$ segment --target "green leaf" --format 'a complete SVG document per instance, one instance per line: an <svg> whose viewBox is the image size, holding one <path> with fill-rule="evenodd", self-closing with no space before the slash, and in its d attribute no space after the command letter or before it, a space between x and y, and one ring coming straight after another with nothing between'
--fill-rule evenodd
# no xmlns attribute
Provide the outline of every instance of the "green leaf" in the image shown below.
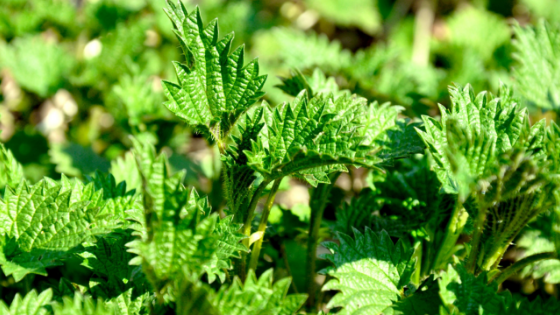
<svg viewBox="0 0 560 315"><path fill-rule="evenodd" d="M488 210L488 217L486 221L489 231L485 234L484 243L485 270L489 270L490 263L496 265L506 249L518 234L533 218L547 210L558 206L558 201L555 194L560 184L556 179L557 175L549 168L549 164L539 160L521 150L515 150L500 157L497 163L489 171L490 176L481 184L478 201L480 209Z"/></svg>
<svg viewBox="0 0 560 315"><path fill-rule="evenodd" d="M340 208L336 210L336 220L334 230L348 235L352 233L354 229L362 231L367 227L371 227L372 221L374 220L373 216L373 212L379 209L379 204L375 204L375 196L370 192L368 193L363 193L356 198L354 198L348 203L344 203Z"/></svg>
<svg viewBox="0 0 560 315"><path fill-rule="evenodd" d="M336 290L341 291L332 298L327 307L343 307L341 314L377 314L389 309L401 298L403 288L409 281L413 270L414 260L412 259L413 249L408 248L401 239L395 245L386 232L377 233L366 227L364 234L356 230L354 238L341 233L337 234L341 244L326 243L322 244L333 253L323 256L335 266L327 268L323 271L334 278L325 285L322 290Z"/></svg>
<svg viewBox="0 0 560 315"><path fill-rule="evenodd" d="M449 193L458 193L460 188L463 193L469 189L470 184L481 177L487 168L495 159L497 155L511 149L516 143L522 139L527 143L523 145L529 149L529 142L521 135L539 129L536 125L532 128L528 128L528 118L527 109L519 109L512 96L512 91L506 86L502 86L498 98L486 92L475 95L472 86L468 85L464 88L456 87L450 87L450 91L452 104L449 110L440 105L441 117L441 122L427 116L423 116L425 131L418 130L419 135L425 143L433 163L433 168L441 182L445 191Z"/></svg>
<svg viewBox="0 0 560 315"><path fill-rule="evenodd" d="M127 187L132 190L133 188L137 192L141 192L142 183L141 176L138 170L135 158L132 152L127 152L124 157L119 157L111 161L110 173L114 176L116 182L126 182Z"/></svg>
<svg viewBox="0 0 560 315"><path fill-rule="evenodd" d="M116 106L107 106L114 116L116 121L127 121L130 126L141 126L143 122L148 119L152 119L161 117L164 110L160 105L163 99L163 93L156 91L148 86L151 81L147 71L140 71L139 65L131 62L127 64L131 70L132 74L126 74L118 78L119 82L112 87L111 96L114 95Z"/></svg>
<svg viewBox="0 0 560 315"><path fill-rule="evenodd" d="M303 304L308 297L304 294L297 294L287 295L291 282L291 278L285 278L280 280L273 284L273 272L270 268L257 278L253 270L249 270L245 283L242 283L237 277L229 287L222 287L214 299L213 303L221 314L255 315L259 314L274 315L283 315L294 314Z"/></svg>
<svg viewBox="0 0 560 315"><path fill-rule="evenodd" d="M401 237L412 234L423 235L423 229L430 228L435 231L440 229L441 221L447 221L449 216L445 214L444 195L439 194L440 184L434 173L430 170L426 158L412 160L413 165L409 168L400 167L399 170L388 173L384 181L375 183L375 201L369 203L369 208L373 211L371 204L375 202L379 208L379 215L373 217L370 226L377 231L386 230L392 237ZM366 201L363 207L367 209L368 202Z"/></svg>
<svg viewBox="0 0 560 315"><path fill-rule="evenodd" d="M365 0L306 0L305 2L309 8L316 11L322 16L338 25L349 27L356 26L368 34L372 35L378 32L381 27L382 18L378 8L377 1Z"/></svg>
<svg viewBox="0 0 560 315"><path fill-rule="evenodd" d="M233 223L233 216L229 216L219 220L215 232L218 237L218 248L216 254L213 258L213 263L208 268L207 272L210 284L214 281L216 275L219 277L221 282L224 283L226 275L223 270L233 269L232 258L241 258L240 252L249 252L248 248L240 242L244 239L248 237L247 236L239 232L242 225Z"/></svg>
<svg viewBox="0 0 560 315"><path fill-rule="evenodd" d="M560 312L560 303L555 297L551 297L544 301L539 295L533 301L529 301L528 299L524 297L512 300L512 304L508 310L507 314L518 315L528 314L537 315L542 315L555 314Z"/></svg>
<svg viewBox="0 0 560 315"><path fill-rule="evenodd" d="M181 276L185 273L196 278L207 272L211 283L217 275L223 282L225 279L225 270L233 268L230 259L239 255L239 251L247 251L239 242L246 237L238 234L239 226L233 223L231 216L220 220L217 213L212 213L206 197L202 197L193 189L188 189L182 185L183 172L171 174L166 158L163 154L156 157L154 146L133 139L135 149L134 153L141 171L143 184L144 214L135 213L130 217L138 223L134 227L136 235L142 237L129 243L130 251L139 256L130 263L141 264L149 279L158 290L170 285L174 277Z"/></svg>
<svg viewBox="0 0 560 315"><path fill-rule="evenodd" d="M513 57L518 61L519 65L513 68L514 78L517 83L518 91L528 103L528 104L539 108L557 110L560 108L560 60L559 56L560 42L560 36L558 30L558 26L551 25L542 19L536 26L521 27L517 24L514 28L515 36L514 45L516 52Z"/></svg>
<svg viewBox="0 0 560 315"><path fill-rule="evenodd" d="M498 289L497 284L488 284L488 279L486 273L476 276L467 272L465 268L461 265L454 267L450 265L447 271L442 273L438 281L440 297L444 305L445 311L443 314L454 314L458 311L462 314L468 315L489 314L506 314L506 301L504 297L497 294Z"/></svg>
<svg viewBox="0 0 560 315"><path fill-rule="evenodd" d="M123 233L114 233L104 237L100 237L94 245L86 247L83 253L78 255L84 259L82 265L92 270L95 275L105 278L110 285L115 287L122 286L129 281L133 281L134 275L140 271L138 266L128 264L134 256L126 251L125 245L132 240L130 236Z"/></svg>
<svg viewBox="0 0 560 315"><path fill-rule="evenodd" d="M416 122L412 122L408 119L399 119L395 121L395 126L392 127L385 130L386 136L384 140L379 140L383 146L383 148L379 154L379 155L386 163L390 163L394 160L408 157L414 154L422 153L426 147L416 131L420 127L421 123Z"/></svg>
<svg viewBox="0 0 560 315"><path fill-rule="evenodd" d="M262 120L264 112L264 106L257 106L254 111L251 111L241 117L237 125L235 132L230 136L234 143L228 149L222 158L225 166L225 190L229 213L236 214L240 213L240 208L245 208L249 203L254 191L253 184L257 178L254 170L247 165L248 159L246 152L251 149L251 142L256 139L264 126ZM239 215L235 219L242 218Z"/></svg>
<svg viewBox="0 0 560 315"><path fill-rule="evenodd" d="M488 60L492 58L495 50L502 45L507 44L511 36L509 28L506 19L499 15L485 10L478 9L473 6L467 6L463 9L461 9L455 11L448 20L449 35L449 40L452 45L452 49L460 50L462 48L469 48L484 60ZM469 24L472 27L464 27Z"/></svg>
<svg viewBox="0 0 560 315"><path fill-rule="evenodd" d="M0 188L7 186L16 186L24 176L23 171L22 165L14 158L10 150L6 149L2 143L0 143Z"/></svg>
<svg viewBox="0 0 560 315"><path fill-rule="evenodd" d="M439 307L441 303L439 295L439 289L436 281L431 277L425 280L426 283L403 299L397 302L394 306L394 315L422 315L439 314Z"/></svg>
<svg viewBox="0 0 560 315"><path fill-rule="evenodd" d="M109 169L109 162L105 159L97 154L90 148L86 148L74 143L70 143L66 144L52 144L49 153L51 163L56 164L56 171L59 173L75 177L83 175L90 175L96 171L107 172Z"/></svg>
<svg viewBox="0 0 560 315"><path fill-rule="evenodd" d="M341 165L347 164L359 166L373 167L378 160L373 153L373 147L363 144L364 140L358 118L364 113L364 99L349 97L341 97L335 100L331 97L317 97L309 99L303 91L293 102L284 104L275 109L265 107L264 119L266 127L258 138L252 142L251 150L245 151L249 166L260 173L268 180L274 180L291 174L305 179L312 184L327 181L326 177L329 173L342 170Z"/></svg>
<svg viewBox="0 0 560 315"><path fill-rule="evenodd" d="M349 51L343 49L341 44L336 41L330 42L327 36L323 34L309 33L297 29L284 27L277 27L254 37L254 41L255 45L253 49L256 55L268 64L280 65L287 70L292 69L298 69L303 70L315 68L319 68L328 73L337 71L351 64L352 59Z"/></svg>
<svg viewBox="0 0 560 315"><path fill-rule="evenodd" d="M126 193L125 185L116 185L111 177L107 178L112 185L100 187L101 180L100 176L85 185L77 181L71 181L63 176L60 184L47 178L32 186L24 180L15 188L8 187L0 201L0 263L5 274L12 274L17 282L30 272L47 276L45 268L60 264L60 260L75 252L83 242L93 241L93 236L107 234L120 225L125 224L125 210L134 204L134 197Z"/></svg>
<svg viewBox="0 0 560 315"><path fill-rule="evenodd" d="M45 307L50 304L53 293L51 289L44 291L39 294L33 289L22 298L20 294L17 294L9 307L6 305L4 301L0 300L0 313L7 315L18 315L22 314L31 315L46 315L49 313Z"/></svg>
<svg viewBox="0 0 560 315"><path fill-rule="evenodd" d="M72 68L73 60L69 54L61 48L61 46L54 43L49 43L40 36L27 36L25 37L18 37L8 44L0 44L0 67L9 69L11 73L19 85L25 89L38 95L43 98L53 95L57 90L63 86L64 80Z"/></svg>
<svg viewBox="0 0 560 315"><path fill-rule="evenodd" d="M112 309L112 313L115 314L131 315L148 314L149 310L147 304L151 303L153 299L150 294L146 292L142 294L136 294L131 287L130 289L114 297L105 297L104 302L107 306L108 309ZM98 304L102 304L99 301Z"/></svg>
<svg viewBox="0 0 560 315"><path fill-rule="evenodd" d="M550 235L545 234L541 231L537 230L530 230L522 233L521 237L516 242L517 247L524 250L523 256L521 258L530 256L536 254L555 251L556 247L552 241ZM536 279L542 278L547 283L551 283L553 284L560 283L560 260L552 259L533 263L523 269L519 274L524 278L530 276ZM552 219L549 215L543 214L543 218L539 217L537 220L543 219L550 222Z"/></svg>
<svg viewBox="0 0 560 315"><path fill-rule="evenodd" d="M336 98L343 96L351 95L349 90L341 90L334 77L327 77L319 68L315 68L311 76L306 76L296 69L291 72L291 77L285 78L281 78L282 84L276 86L287 94L296 97L302 90L306 90L308 94L314 97L322 94L325 95L332 95Z"/></svg>
<svg viewBox="0 0 560 315"><path fill-rule="evenodd" d="M53 303L53 307L54 315L96 315L119 314L123 314L132 315L132 314L112 312L112 309L105 304L101 299L96 302L89 296L84 296L80 293L76 292L72 298L68 296L64 296L62 303Z"/></svg>
<svg viewBox="0 0 560 315"><path fill-rule="evenodd" d="M241 114L247 111L252 104L265 93L261 91L267 76L259 76L259 65L255 59L244 66L244 48L240 47L230 54L233 38L233 33L227 35L222 39L218 40L218 22L214 20L204 27L198 7L190 13L185 9L184 5L176 6L169 3L169 7L165 10L175 27L175 31L186 59L186 64L174 62L175 69L178 77L178 84L167 81L163 81L164 92L169 100L165 105L175 114L210 137L219 140L226 137Z"/></svg>

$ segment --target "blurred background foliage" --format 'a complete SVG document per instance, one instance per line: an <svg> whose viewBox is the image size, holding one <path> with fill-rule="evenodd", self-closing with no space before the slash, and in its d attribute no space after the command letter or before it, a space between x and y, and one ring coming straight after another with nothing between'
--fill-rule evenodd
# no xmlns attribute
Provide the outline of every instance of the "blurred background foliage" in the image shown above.
<svg viewBox="0 0 560 315"><path fill-rule="evenodd" d="M438 116L437 104L449 105L447 85L471 83L476 91L486 90L497 92L500 82L512 84L523 106L528 106L534 121L543 117L556 119L560 104L560 36L549 38L547 47L533 39L547 36L546 27L556 27L560 21L560 0L295 0L291 1L273 0L184 0L187 7L200 6L206 21L218 17L222 34L235 31L235 46L246 44L247 59L258 57L264 74L268 74L265 99L275 105L290 99L277 86L297 68L312 84L319 80L373 100L405 106L402 114L414 119L423 114ZM48 176L59 179L62 173L81 178L97 170L119 172L119 165L131 162L130 157L120 159L131 146L130 135L150 141L168 154L172 168L187 169L186 183L209 195L212 206L219 207L224 204L221 192L219 154L163 107L162 79L174 80L171 60L183 60L170 24L162 9L164 0L0 0L0 139L23 165L25 175L33 181ZM309 215L307 186L293 179L283 185L271 217L271 243L264 248L265 260L280 273L291 265L296 287L303 288L304 270L300 259L306 240L305 228ZM411 173L405 161L387 175L366 173L354 169L340 177L325 215L327 226L321 232L323 239L344 227L334 226L335 210L346 197L356 195L362 188L370 186L375 196L384 179ZM549 286L560 282L558 265L543 265L540 270L525 270L526 275L533 273L534 283L511 284L526 293L543 292L558 294L558 288ZM546 222L536 222L520 240L519 246L530 248L536 238L542 244L532 250L543 250L554 245L546 235ZM374 202L363 199L381 210L389 201L377 196ZM532 37L520 32L521 26L535 25ZM421 202L423 196L410 196L414 200ZM407 200L402 209L413 208ZM534 60L545 60L546 67ZM519 60L533 60L530 65ZM120 181L129 174L120 174Z"/></svg>

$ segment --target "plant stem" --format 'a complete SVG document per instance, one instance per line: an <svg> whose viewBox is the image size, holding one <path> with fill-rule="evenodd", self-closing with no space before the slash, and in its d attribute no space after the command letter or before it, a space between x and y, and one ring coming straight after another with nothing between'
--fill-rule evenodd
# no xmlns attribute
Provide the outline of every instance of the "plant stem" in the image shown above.
<svg viewBox="0 0 560 315"><path fill-rule="evenodd" d="M264 179L255 191L253 195L247 211L242 231L246 236L251 236L251 224L254 214L256 208L259 200L262 193L266 188L270 182L270 181ZM249 246L249 239L245 239L244 242L246 246Z"/></svg>
<svg viewBox="0 0 560 315"><path fill-rule="evenodd" d="M417 287L420 283L421 276L422 270L422 261L423 247L423 243L422 241L418 241L415 245L415 250L412 258L416 258L415 270L411 278L411 282L415 284Z"/></svg>
<svg viewBox="0 0 560 315"><path fill-rule="evenodd" d="M481 267L483 271L489 271L490 269L497 268L498 265L505 252L509 246L511 242L507 242L505 246L502 246L495 250L493 250L489 252L485 252L485 255L484 260ZM489 255L487 254L492 253Z"/></svg>
<svg viewBox="0 0 560 315"><path fill-rule="evenodd" d="M414 63L421 66L427 66L429 62L430 48L430 44L433 21L434 21L433 0L423 0L419 2L419 6L417 10L415 20L414 37L412 57L413 64Z"/></svg>
<svg viewBox="0 0 560 315"><path fill-rule="evenodd" d="M312 191L310 206L311 204L311 214L309 232L307 247L306 272L306 285L308 296L307 305L311 307L315 306L314 303L315 299L316 287L315 279L316 273L315 268L317 244L318 242L319 230L321 225L323 214L327 204L328 198L336 180L340 174L340 172L330 175L330 184L321 183Z"/></svg>
<svg viewBox="0 0 560 315"><path fill-rule="evenodd" d="M259 256L263 241L269 215L281 181L282 181L282 178L277 178L274 182L266 203L262 213L261 220L257 232L261 233L258 239L253 246L249 268L250 269L256 270L258 263Z"/></svg>
<svg viewBox="0 0 560 315"><path fill-rule="evenodd" d="M463 230L468 218L468 213L463 210L463 203L458 198L455 203L453 211L447 225L445 237L441 245L437 251L436 259L435 259L433 267L435 269L443 268L448 262L449 257L453 254L453 249L455 246L459 237Z"/></svg>
<svg viewBox="0 0 560 315"><path fill-rule="evenodd" d="M293 279L293 277L289 263L285 246L283 240L280 244L280 253L283 259L285 267L289 277L292 278L291 284L292 288L297 295L299 293L297 288Z"/></svg>
<svg viewBox="0 0 560 315"><path fill-rule="evenodd" d="M487 214L487 208L488 207L484 206L479 208L478 214L476 218L471 251L469 255L467 266L467 270L468 270L472 273L476 272L475 271L478 259L478 254L480 247L480 243L481 241Z"/></svg>
<svg viewBox="0 0 560 315"><path fill-rule="evenodd" d="M528 265L541 260L552 259L558 259L558 255L554 252L544 252L546 253L541 253L529 256L522 259L518 261L506 268L489 280L489 282L495 282L498 284L500 284L507 279L512 275L516 273Z"/></svg>
<svg viewBox="0 0 560 315"><path fill-rule="evenodd" d="M248 208L242 229L242 233L249 237L243 240L243 244L249 249L249 244L251 232L251 224L255 210L261 195L264 190L271 181L263 180L253 194L251 201ZM246 267L247 253L243 252L242 251L240 261L236 265L236 273L244 283L246 276Z"/></svg>

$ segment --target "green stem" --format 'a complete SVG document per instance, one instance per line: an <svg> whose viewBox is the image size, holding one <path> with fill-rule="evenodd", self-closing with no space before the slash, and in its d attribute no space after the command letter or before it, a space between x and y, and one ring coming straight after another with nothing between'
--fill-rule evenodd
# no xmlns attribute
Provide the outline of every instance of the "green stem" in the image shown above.
<svg viewBox="0 0 560 315"><path fill-rule="evenodd" d="M249 244L251 232L251 224L255 210L259 200L262 193L270 182L269 180L263 180L254 192L246 214L245 220L242 229L242 233L249 237L243 240L243 243L248 249L250 244ZM246 276L246 269L247 253L241 252L241 257L236 266L236 273L244 283Z"/></svg>
<svg viewBox="0 0 560 315"><path fill-rule="evenodd" d="M316 252L318 243L319 231L321 224L324 211L326 207L329 195L340 173L340 172L330 175L330 184L321 183L312 191L310 206L311 204L311 214L309 232L307 247L306 272L306 285L308 296L307 305L310 307L314 307L316 288L315 278L316 276Z"/></svg>
<svg viewBox="0 0 560 315"><path fill-rule="evenodd" d="M468 217L468 213L463 210L463 204L458 198L455 203L453 211L448 223L444 240L443 241L437 252L433 267L434 269L444 268L453 252L453 249L455 246L459 237L460 236L467 221Z"/></svg>
<svg viewBox="0 0 560 315"><path fill-rule="evenodd" d="M261 249L267 224L268 218L281 181L282 181L282 178L277 178L274 182L266 203L262 213L261 220L257 232L261 233L258 239L253 246L249 268L250 269L256 270Z"/></svg>
<svg viewBox="0 0 560 315"><path fill-rule="evenodd" d="M417 287L420 283L420 281L422 274L422 262L423 246L423 242L419 240L416 244L415 249L413 256L413 258L416 258L416 263L415 270L411 279L411 282L415 284Z"/></svg>
<svg viewBox="0 0 560 315"><path fill-rule="evenodd" d="M250 237L251 233L251 224L254 214L256 208L259 200L262 193L266 188L270 182L269 180L263 180L259 186L258 186L253 195L250 203L248 208L244 223L242 230L243 234ZM249 239L244 239L244 244L249 247Z"/></svg>
<svg viewBox="0 0 560 315"><path fill-rule="evenodd" d="M284 242L281 242L280 245L280 253L284 262L285 267L289 277L292 279L291 284L292 288L297 295L299 293L294 281L292 272L290 267L288 258Z"/></svg>
<svg viewBox="0 0 560 315"><path fill-rule="evenodd" d="M419 0L419 6L417 10L415 19L414 36L412 58L413 63L423 66L427 66L429 62L430 50L430 44L432 29L434 18L434 11L433 9L434 5L432 0Z"/></svg>
<svg viewBox="0 0 560 315"><path fill-rule="evenodd" d="M489 270L497 268L500 261L511 242L507 242L505 246L502 246L495 250L490 251L485 254L490 254L489 256L485 255L481 268L485 271L489 271Z"/></svg>
<svg viewBox="0 0 560 315"><path fill-rule="evenodd" d="M488 207L484 206L479 208L478 214L476 218L474 232L472 242L472 247L469 256L467 264L467 269L472 273L476 272L475 271L478 259L478 253L480 249L480 243L481 241L487 214L487 208Z"/></svg>
<svg viewBox="0 0 560 315"><path fill-rule="evenodd" d="M546 253L541 253L529 256L522 259L516 262L510 266L506 268L489 280L489 282L495 282L498 284L500 284L514 274L518 272L522 269L528 265L538 261L549 259L558 259L558 255L554 252L544 252Z"/></svg>

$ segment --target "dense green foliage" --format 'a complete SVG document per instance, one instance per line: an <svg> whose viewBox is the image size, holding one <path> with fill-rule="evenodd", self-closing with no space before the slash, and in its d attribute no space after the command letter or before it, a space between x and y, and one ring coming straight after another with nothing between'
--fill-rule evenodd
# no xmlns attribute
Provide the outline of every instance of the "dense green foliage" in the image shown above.
<svg viewBox="0 0 560 315"><path fill-rule="evenodd" d="M405 314L555 314L560 312L560 128L556 122L560 104L560 31L557 0L483 1L418 1L362 0L248 1L206 0L195 3L151 0L120 1L9 0L0 7L0 291L0 314L242 314Z"/></svg>

